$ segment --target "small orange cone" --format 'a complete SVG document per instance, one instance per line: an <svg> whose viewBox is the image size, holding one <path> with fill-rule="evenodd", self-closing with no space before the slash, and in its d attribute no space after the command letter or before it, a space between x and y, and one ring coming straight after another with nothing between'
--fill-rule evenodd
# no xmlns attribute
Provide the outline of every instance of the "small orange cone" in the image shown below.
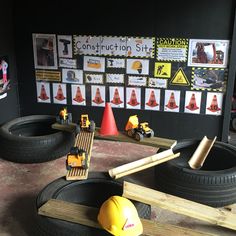
<svg viewBox="0 0 236 236"><path fill-rule="evenodd" d="M134 106L141 104L137 101L135 90L133 89L131 93L130 101L128 103L129 105Z"/></svg>
<svg viewBox="0 0 236 236"><path fill-rule="evenodd" d="M103 103L104 102L101 97L100 90L98 87L96 90L95 98L93 100L94 103L99 104Z"/></svg>
<svg viewBox="0 0 236 236"><path fill-rule="evenodd" d="M101 125L100 134L103 135L118 135L119 132L118 132L115 120L112 109L110 103L106 103L104 111Z"/></svg>
<svg viewBox="0 0 236 236"><path fill-rule="evenodd" d="M192 95L189 103L187 107L186 105L186 108L192 111L199 109L199 108L196 104L195 94L193 93Z"/></svg>
<svg viewBox="0 0 236 236"><path fill-rule="evenodd" d="M85 100L82 95L80 87L78 85L76 95L73 99L75 101L79 103L83 102Z"/></svg>
<svg viewBox="0 0 236 236"><path fill-rule="evenodd" d="M218 107L217 96L215 95L214 94L210 107L206 108L212 112L218 112L216 111L222 110Z"/></svg>
<svg viewBox="0 0 236 236"><path fill-rule="evenodd" d="M156 101L155 94L153 90L152 90L150 94L149 101L145 104L151 107L159 106L158 105L158 103Z"/></svg>
<svg viewBox="0 0 236 236"><path fill-rule="evenodd" d="M168 104L165 106L169 108L170 109L174 109L179 107L176 105L174 94L172 91Z"/></svg>
<svg viewBox="0 0 236 236"><path fill-rule="evenodd" d="M113 100L110 102L116 105L118 105L122 103L123 103L120 98L118 89L116 88L114 92Z"/></svg>
<svg viewBox="0 0 236 236"><path fill-rule="evenodd" d="M47 95L46 90L44 85L42 83L41 88L40 96L37 98L40 98L42 100L48 100L49 98Z"/></svg>
<svg viewBox="0 0 236 236"><path fill-rule="evenodd" d="M61 101L65 99L62 89L61 85L58 85L58 89L57 94L55 97L56 99Z"/></svg>

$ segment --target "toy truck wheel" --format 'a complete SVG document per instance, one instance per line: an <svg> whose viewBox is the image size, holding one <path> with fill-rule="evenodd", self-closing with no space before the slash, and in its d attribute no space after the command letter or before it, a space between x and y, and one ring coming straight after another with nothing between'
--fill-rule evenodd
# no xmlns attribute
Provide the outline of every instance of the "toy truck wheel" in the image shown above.
<svg viewBox="0 0 236 236"><path fill-rule="evenodd" d="M154 132L155 131L151 130L150 135L151 138L154 137Z"/></svg>
<svg viewBox="0 0 236 236"><path fill-rule="evenodd" d="M138 142L139 141L143 140L143 135L140 133L135 133L135 138Z"/></svg>
<svg viewBox="0 0 236 236"><path fill-rule="evenodd" d="M79 151L78 147L71 147L70 152L70 154L74 155L78 155Z"/></svg>
<svg viewBox="0 0 236 236"><path fill-rule="evenodd" d="M79 125L76 125L75 130L75 135L79 134L81 130Z"/></svg>
<svg viewBox="0 0 236 236"><path fill-rule="evenodd" d="M68 113L67 123L68 121L68 123L72 123L72 113Z"/></svg>
<svg viewBox="0 0 236 236"><path fill-rule="evenodd" d="M73 168L67 164L66 165L66 169L69 171Z"/></svg>
<svg viewBox="0 0 236 236"><path fill-rule="evenodd" d="M134 131L135 130L131 129L127 131L127 135L130 137L133 137L134 133Z"/></svg>
<svg viewBox="0 0 236 236"><path fill-rule="evenodd" d="M95 132L95 123L92 119L90 122L89 132L90 131L91 132Z"/></svg>

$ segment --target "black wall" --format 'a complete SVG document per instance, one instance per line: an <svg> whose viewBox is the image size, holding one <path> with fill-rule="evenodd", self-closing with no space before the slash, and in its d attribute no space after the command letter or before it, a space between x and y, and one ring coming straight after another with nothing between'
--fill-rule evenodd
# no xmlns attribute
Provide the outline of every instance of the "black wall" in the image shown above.
<svg viewBox="0 0 236 236"><path fill-rule="evenodd" d="M15 60L14 41L13 28L12 9L13 11L11 1L6 1L0 0L1 11L0 38L0 56L6 56L9 61L9 76L11 87L10 85L10 90L7 91L7 97L0 100L0 125L10 120L19 116L19 109L18 92L18 88L16 76L16 65Z"/></svg>
<svg viewBox="0 0 236 236"><path fill-rule="evenodd" d="M156 0L156 5L153 5L153 1L143 1L139 3L138 1L89 1L69 0L63 3L56 1L49 1L45 2L37 1L26 1L15 1L14 10L15 41L16 45L18 75L20 88L20 93L21 115L38 114L57 114L61 106L50 104L39 104L36 100L36 88L34 70L32 39L32 33L76 34L126 36L182 37L184 38L211 39L232 39L235 5L234 0L209 0L187 1L180 0L175 2L169 1L160 2ZM179 139L182 138L202 138L204 134L210 137L217 136L220 141L222 137L223 116L197 115L182 113L159 112L136 110L113 109L119 130L123 130L126 122L130 114L138 114L141 121L148 121L155 132L157 136ZM99 126L102 118L103 108L70 106L68 107L73 113L74 119L77 120L82 112L88 112ZM225 106L230 106L230 101L226 101Z"/></svg>

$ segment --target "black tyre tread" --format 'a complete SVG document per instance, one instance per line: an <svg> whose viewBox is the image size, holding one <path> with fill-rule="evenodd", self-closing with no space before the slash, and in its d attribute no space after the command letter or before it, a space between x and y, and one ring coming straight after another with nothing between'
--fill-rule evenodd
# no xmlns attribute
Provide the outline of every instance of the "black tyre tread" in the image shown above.
<svg viewBox="0 0 236 236"><path fill-rule="evenodd" d="M104 230L100 230L85 226L62 221L40 216L37 213L37 209L47 201L52 198L56 198L57 194L65 191L71 186L69 185L77 184L75 181L67 181L63 178L59 178L47 185L38 195L36 202L36 209L35 207L36 215L36 220L38 225L37 229L39 233L36 235L47 236L45 235L53 236L57 235L58 236L76 236L74 235L89 236L95 235L97 236L102 235L100 236L111 235ZM151 210L150 206L139 202L134 202L140 216L144 218L150 218ZM109 177L108 173L98 172L90 172L89 174L88 181L96 181L100 180L103 181L105 180L110 181L114 181ZM119 183L120 186L123 183Z"/></svg>
<svg viewBox="0 0 236 236"><path fill-rule="evenodd" d="M164 163L155 167L156 186L158 190L174 195L205 204L215 207L220 207L232 204L236 202L236 166L223 170L216 170L212 171L202 170L193 170L189 167L186 159L180 157L174 160ZM236 159L236 148L231 145L224 143L220 142L216 142L213 148L218 152L226 153ZM178 142L178 144L173 148L174 153L183 151L187 147L194 145L197 147L199 140L183 140Z"/></svg>
<svg viewBox="0 0 236 236"><path fill-rule="evenodd" d="M50 124L55 122L55 116L39 115L34 115L32 116L28 116L15 119L3 125L0 129L0 148L1 152L0 156L4 159L15 162L24 163L35 163L44 162L58 158L66 154L74 142L74 134L69 132L55 131L50 130L51 128ZM11 129L15 127L27 126L27 124L33 124L36 128L38 123L46 123L49 134L28 137L15 135L11 133Z"/></svg>

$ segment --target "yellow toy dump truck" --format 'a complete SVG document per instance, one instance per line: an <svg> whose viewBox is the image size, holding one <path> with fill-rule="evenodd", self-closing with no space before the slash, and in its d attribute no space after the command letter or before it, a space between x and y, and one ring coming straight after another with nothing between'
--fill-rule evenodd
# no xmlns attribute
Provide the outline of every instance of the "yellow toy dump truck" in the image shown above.
<svg viewBox="0 0 236 236"><path fill-rule="evenodd" d="M63 108L59 113L59 114L56 118L57 123L62 124L67 124L72 123L72 114L70 113L68 113L67 108Z"/></svg>
<svg viewBox="0 0 236 236"><path fill-rule="evenodd" d="M154 137L154 131L150 128L148 123L147 122L139 123L139 121L137 115L132 115L134 116L130 116L125 128L125 132L126 131L128 136L133 138L139 141L143 139L145 137L150 137L148 138Z"/></svg>
<svg viewBox="0 0 236 236"><path fill-rule="evenodd" d="M74 167L79 167L85 169L89 168L88 167L88 154L82 149L77 148L79 147L72 147L67 155L66 166L67 170L71 170Z"/></svg>
<svg viewBox="0 0 236 236"><path fill-rule="evenodd" d="M81 115L80 124L80 128L85 131L87 131L94 132L95 130L95 122L93 120L89 120L89 118L87 114L83 114Z"/></svg>

